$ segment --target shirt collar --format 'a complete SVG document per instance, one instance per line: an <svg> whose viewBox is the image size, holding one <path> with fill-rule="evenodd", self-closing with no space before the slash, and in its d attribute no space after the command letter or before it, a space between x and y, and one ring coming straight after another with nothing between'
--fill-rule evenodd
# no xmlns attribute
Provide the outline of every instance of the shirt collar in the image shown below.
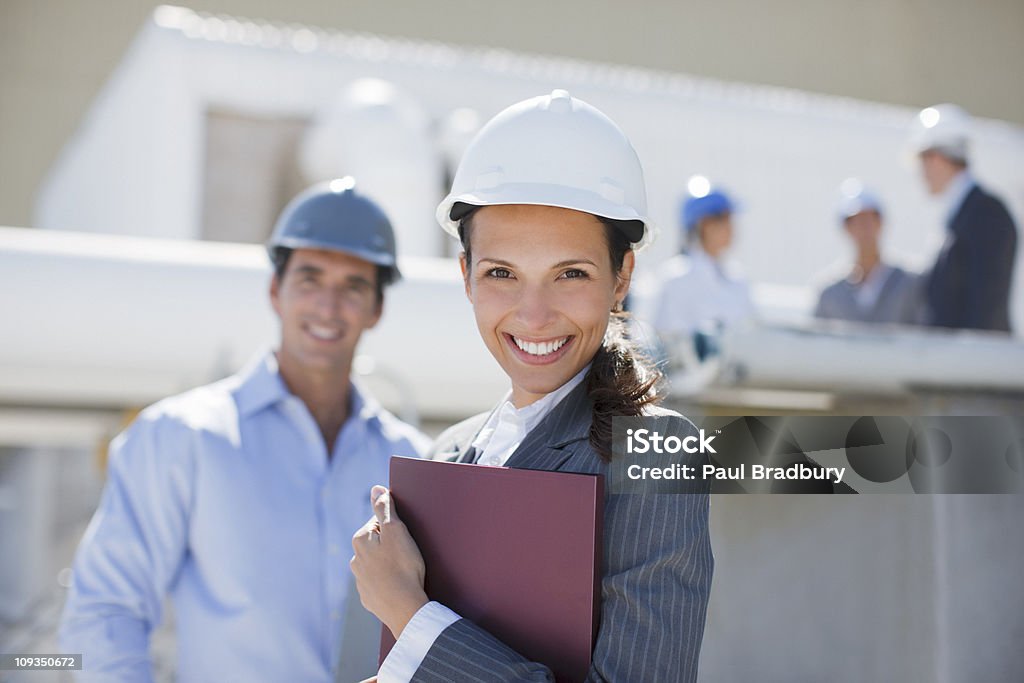
<svg viewBox="0 0 1024 683"><path fill-rule="evenodd" d="M721 280L731 281L735 278L732 267L725 257L718 259L713 258L700 246L696 244L688 253L692 261L691 267L697 268L701 268L713 274L713 276Z"/></svg>
<svg viewBox="0 0 1024 683"><path fill-rule="evenodd" d="M365 392L356 382L350 380L349 390L350 410L350 414L357 416L361 421L378 425L380 424L381 414L385 411L377 400L370 394Z"/></svg>
<svg viewBox="0 0 1024 683"><path fill-rule="evenodd" d="M891 267L883 263L879 263L855 288L855 301L862 310L872 309L876 304L887 282L893 271Z"/></svg>
<svg viewBox="0 0 1024 683"><path fill-rule="evenodd" d="M951 223L966 197L975 185L975 181L971 173L966 168L953 178L947 187L940 196L940 200L944 208L944 213L947 224Z"/></svg>
<svg viewBox="0 0 1024 683"><path fill-rule="evenodd" d="M561 386L531 404L520 409L515 408L511 400L511 391L506 394L505 398L497 409L492 413L472 444L482 451L500 424L505 423L511 423L515 425L520 436L527 434L566 396L583 381L592 364L588 363L576 375Z"/></svg>
<svg viewBox="0 0 1024 683"><path fill-rule="evenodd" d="M848 272L845 282L855 288L866 286L885 280L890 273L892 267L883 261L880 261L871 271L867 276L855 280L855 276L860 272L859 267L856 262L849 265Z"/></svg>
<svg viewBox="0 0 1024 683"><path fill-rule="evenodd" d="M715 270L716 268L716 262L705 252L701 246L695 244L687 253L691 260L694 266Z"/></svg>
<svg viewBox="0 0 1024 683"><path fill-rule="evenodd" d="M246 417L294 395L288 390L280 374L278 362L274 352L268 350L249 363L238 375L239 383L234 393L240 417ZM361 390L356 383L350 381L349 388L350 416L357 416L360 421L379 424L383 409L375 399Z"/></svg>
<svg viewBox="0 0 1024 683"><path fill-rule="evenodd" d="M559 402L581 382L590 368L590 364L584 367L576 375L560 387L527 406L517 410L508 398L502 407L503 415L507 407L518 419L522 421L525 433L531 431L550 411Z"/></svg>
<svg viewBox="0 0 1024 683"><path fill-rule="evenodd" d="M238 374L239 384L233 393L238 407L240 417L247 417L286 398L290 394L280 375L276 355L269 350L254 359Z"/></svg>

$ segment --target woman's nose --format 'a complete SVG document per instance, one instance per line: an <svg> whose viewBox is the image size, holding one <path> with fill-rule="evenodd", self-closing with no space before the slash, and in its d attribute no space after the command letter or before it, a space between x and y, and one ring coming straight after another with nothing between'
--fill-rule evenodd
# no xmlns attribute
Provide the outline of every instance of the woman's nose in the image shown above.
<svg viewBox="0 0 1024 683"><path fill-rule="evenodd" d="M517 319L527 329L541 331L556 318L556 311L552 304L552 298L545 288L537 286L533 286L524 288L518 302L516 314Z"/></svg>

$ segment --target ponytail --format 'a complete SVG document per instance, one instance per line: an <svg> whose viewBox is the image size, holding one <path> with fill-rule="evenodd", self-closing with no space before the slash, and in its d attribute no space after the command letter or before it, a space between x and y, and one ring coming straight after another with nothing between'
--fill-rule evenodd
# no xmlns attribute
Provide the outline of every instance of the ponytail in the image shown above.
<svg viewBox="0 0 1024 683"><path fill-rule="evenodd" d="M589 372L586 378L588 394L592 402L592 419L589 434L589 443L605 462L612 460L612 418L622 416L640 416L647 406L657 403L660 399L658 391L664 374L650 361L626 335L626 313L612 312L604 342L595 355Z"/></svg>

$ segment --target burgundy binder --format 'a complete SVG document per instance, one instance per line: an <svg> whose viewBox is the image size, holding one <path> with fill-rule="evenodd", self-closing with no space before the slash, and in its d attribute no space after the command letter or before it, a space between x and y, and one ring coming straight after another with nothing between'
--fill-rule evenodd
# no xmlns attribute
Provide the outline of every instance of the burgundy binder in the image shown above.
<svg viewBox="0 0 1024 683"><path fill-rule="evenodd" d="M390 484L396 512L407 526L425 558L427 595L483 628L522 655L549 666L559 683L584 680L588 671L599 621L603 495L603 476L495 467L395 457L390 461ZM389 630L383 627L380 656L382 663L395 642Z"/></svg>

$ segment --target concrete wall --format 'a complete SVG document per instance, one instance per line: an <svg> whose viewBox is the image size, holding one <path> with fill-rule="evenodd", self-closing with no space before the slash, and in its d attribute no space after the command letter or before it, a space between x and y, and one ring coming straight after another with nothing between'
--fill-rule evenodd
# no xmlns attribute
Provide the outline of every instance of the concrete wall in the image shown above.
<svg viewBox="0 0 1024 683"><path fill-rule="evenodd" d="M398 0L382 3L311 0L195 0L190 8L246 17L473 45L495 46L524 51L657 68L743 82L771 84L893 103L921 106L944 100L958 101L977 114L1024 123L1024 91L1014 85L1024 60L1024 4L1016 0L984 0L968 3L951 0L886 0L758 3L735 0L696 3L648 0L626 3L598 0L496 2ZM155 4L138 0L106 0L102 3L69 0L3 0L0 4L0 224L29 225L37 185Z"/></svg>
<svg viewBox="0 0 1024 683"><path fill-rule="evenodd" d="M1018 525L1024 510L1024 495L975 495L759 496L726 495L713 498L711 523L716 569L701 664L701 682L712 683L738 681L796 681L946 683L965 681L1001 682L1019 680L1024 667L1024 593L1020 589L1020 572L1024 557L1024 538Z"/></svg>

